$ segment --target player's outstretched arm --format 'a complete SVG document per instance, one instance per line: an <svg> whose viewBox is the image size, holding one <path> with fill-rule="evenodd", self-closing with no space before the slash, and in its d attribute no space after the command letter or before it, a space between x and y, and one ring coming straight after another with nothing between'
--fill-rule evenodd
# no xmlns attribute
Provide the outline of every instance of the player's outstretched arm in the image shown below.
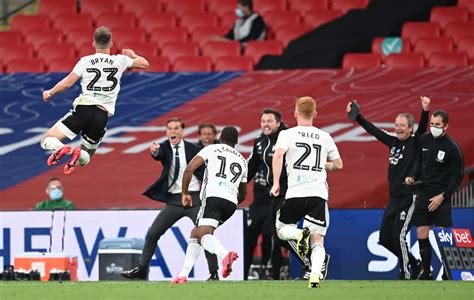
<svg viewBox="0 0 474 300"><path fill-rule="evenodd" d="M132 68L145 69L149 67L149 62L143 57L138 55L131 49L123 49L122 52L122 54L129 57L133 59L133 63L131 67Z"/></svg>
<svg viewBox="0 0 474 300"><path fill-rule="evenodd" d="M69 75L64 78L59 82L51 89L43 92L43 99L44 101L48 101L51 97L68 89L77 82L77 81L80 77L80 76L72 72Z"/></svg>
<svg viewBox="0 0 474 300"><path fill-rule="evenodd" d="M192 206L192 198L189 194L188 188L192 178L192 176L195 170L199 168L201 165L205 163L204 159L203 158L199 156L195 156L190 162L187 166L184 172L182 182L182 202L183 206Z"/></svg>

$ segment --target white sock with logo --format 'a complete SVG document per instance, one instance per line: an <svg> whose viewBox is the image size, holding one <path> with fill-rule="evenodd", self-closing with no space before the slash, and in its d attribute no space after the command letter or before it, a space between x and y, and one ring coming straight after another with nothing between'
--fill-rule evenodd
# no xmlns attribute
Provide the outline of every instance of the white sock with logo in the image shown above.
<svg viewBox="0 0 474 300"><path fill-rule="evenodd" d="M186 252L184 263L182 270L179 272L178 276L181 277L187 277L194 266L198 257L200 255L202 248L197 242L197 239L190 239L190 240L187 247Z"/></svg>
<svg viewBox="0 0 474 300"><path fill-rule="evenodd" d="M319 243L315 243L312 247L311 260L311 276L315 275L319 277L320 279L321 273L321 269L324 262L326 251L325 253L325 249L323 245Z"/></svg>
<svg viewBox="0 0 474 300"><path fill-rule="evenodd" d="M46 150L50 150L55 151L60 148L64 146L64 145L60 140L55 137L45 137L42 142L41 145L42 149Z"/></svg>
<svg viewBox="0 0 474 300"><path fill-rule="evenodd" d="M277 229L278 236L283 240L296 240L300 237L301 233L302 230L297 228L297 227L290 225L283 225L283 226Z"/></svg>
<svg viewBox="0 0 474 300"><path fill-rule="evenodd" d="M210 234L205 234L201 239L201 244L204 249L211 253L218 255L220 259L222 259L230 252L226 249L225 249L216 237Z"/></svg>
<svg viewBox="0 0 474 300"><path fill-rule="evenodd" d="M90 156L88 152L84 150L81 150L81 154L78 161L80 166L84 166L88 164L90 161Z"/></svg>

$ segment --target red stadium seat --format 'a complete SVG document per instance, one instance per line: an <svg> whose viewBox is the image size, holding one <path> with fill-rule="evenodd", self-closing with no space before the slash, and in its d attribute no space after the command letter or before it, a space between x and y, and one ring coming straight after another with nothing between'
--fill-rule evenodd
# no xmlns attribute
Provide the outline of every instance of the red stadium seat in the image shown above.
<svg viewBox="0 0 474 300"><path fill-rule="evenodd" d="M466 52L470 60L471 65L474 61L474 36L468 37L470 36L462 38L458 41L457 47L457 51L460 52Z"/></svg>
<svg viewBox="0 0 474 300"><path fill-rule="evenodd" d="M173 1L168 1L166 7L166 11L173 12L174 12L179 16L181 16L190 11L200 11L204 12L206 7L205 0L171 0Z"/></svg>
<svg viewBox="0 0 474 300"><path fill-rule="evenodd" d="M95 19L97 27L101 26L105 26L110 29L119 28L136 28L136 21L135 14L129 12L126 13L104 13L100 15Z"/></svg>
<svg viewBox="0 0 474 300"><path fill-rule="evenodd" d="M165 44L161 50L161 57L167 57L172 64L173 64L176 59L180 57L187 57L198 56L199 52L198 44L191 42L170 42Z"/></svg>
<svg viewBox="0 0 474 300"><path fill-rule="evenodd" d="M11 30L15 31L19 31L24 34L30 31L43 29L44 30L50 29L50 20L48 16L44 15L28 15L30 16L22 15L16 15L13 19L11 23Z"/></svg>
<svg viewBox="0 0 474 300"><path fill-rule="evenodd" d="M29 59L33 58L33 47L29 44L22 44L17 46L16 48L14 44L10 44L6 45L2 44L1 46L0 44L0 57L4 64L6 65L10 60L15 59Z"/></svg>
<svg viewBox="0 0 474 300"><path fill-rule="evenodd" d="M382 44L385 39L386 38L374 38L372 42L371 48L373 53L376 53L381 55L383 60L386 56L383 52L382 45ZM401 40L402 44L401 49L401 53L409 53L410 51L410 41L407 39L402 38Z"/></svg>
<svg viewBox="0 0 474 300"><path fill-rule="evenodd" d="M235 22L237 18L235 12L228 12L221 16L220 21L220 26L226 27L230 29L233 25Z"/></svg>
<svg viewBox="0 0 474 300"><path fill-rule="evenodd" d="M73 59L75 58L75 49L72 44L64 43L60 43L50 42L48 43L43 43L37 50L37 58L43 59L46 64L50 64L52 61L60 58Z"/></svg>
<svg viewBox="0 0 474 300"><path fill-rule="evenodd" d="M137 28L129 28L126 27L122 28L113 28L112 33L112 39L114 43L121 44L126 43L141 42L145 42L146 40L146 33L143 29Z"/></svg>
<svg viewBox="0 0 474 300"><path fill-rule="evenodd" d="M303 12L314 10L316 11L319 10L324 10L328 9L328 0L292 0L288 2L290 6L289 9L291 10Z"/></svg>
<svg viewBox="0 0 474 300"><path fill-rule="evenodd" d="M24 59L13 59L9 61L6 65L6 73L19 72L37 73L41 73L45 71L45 66L43 60L39 59L28 59L22 58Z"/></svg>
<svg viewBox="0 0 474 300"><path fill-rule="evenodd" d="M277 29L275 39L281 42L282 42L283 46L286 48L291 41L298 38L303 35L312 30L311 26L306 25L302 25L298 26L283 26Z"/></svg>
<svg viewBox="0 0 474 300"><path fill-rule="evenodd" d="M445 28L451 22L467 22L469 19L469 10L464 7L435 7L431 10L430 21L431 22L440 24L441 28Z"/></svg>
<svg viewBox="0 0 474 300"><path fill-rule="evenodd" d="M86 29L75 29L71 31L67 34L65 36L67 41L74 45L77 48L87 42L88 43L92 46L93 39L94 29L90 28Z"/></svg>
<svg viewBox="0 0 474 300"><path fill-rule="evenodd" d="M227 57L223 57L219 58L215 64L214 69L216 71L252 71L253 69L253 62L252 58L244 56L229 56Z"/></svg>
<svg viewBox="0 0 474 300"><path fill-rule="evenodd" d="M22 42L22 35L20 32L16 31L0 31L0 45L13 44L21 44Z"/></svg>
<svg viewBox="0 0 474 300"><path fill-rule="evenodd" d="M418 53L403 53L399 54L392 54L387 57L385 61L385 65L386 67L397 68L419 68L424 67L424 58L422 54Z"/></svg>
<svg viewBox="0 0 474 300"><path fill-rule="evenodd" d="M154 29L162 27L177 27L177 17L175 13L171 12L147 12L141 16L138 20L140 27L146 30L146 32L151 33Z"/></svg>
<svg viewBox="0 0 474 300"><path fill-rule="evenodd" d="M85 43L76 47L77 55L79 57L81 57L94 54L96 53L96 51L92 44L92 42L85 42ZM116 45L114 43L112 47L110 50L110 54L113 55L114 55L118 53L118 49Z"/></svg>
<svg viewBox="0 0 474 300"><path fill-rule="evenodd" d="M214 35L224 36L228 31L229 29L224 27L220 27L214 26L216 27L199 27L195 29L192 33L191 38L192 41L198 43L200 48L204 47L205 44L210 41L209 38Z"/></svg>
<svg viewBox="0 0 474 300"><path fill-rule="evenodd" d="M34 30L25 35L25 42L31 44L34 48L36 51L42 44L52 42L61 43L63 39L62 31L54 29L50 29L52 30Z"/></svg>
<svg viewBox="0 0 474 300"><path fill-rule="evenodd" d="M422 53L426 59L430 58L433 53L438 52L452 52L454 48L453 40L449 37L426 37L418 39L415 44L413 52Z"/></svg>
<svg viewBox="0 0 474 300"><path fill-rule="evenodd" d="M299 12L295 11L278 10L274 10L272 11L268 11L265 16L265 21L268 27L269 27L273 30L275 30L280 27L286 25L299 25L300 23L301 16L300 16Z"/></svg>
<svg viewBox="0 0 474 300"><path fill-rule="evenodd" d="M212 62L209 57L201 56L196 57L181 57L176 59L173 65L172 71L176 72L208 72L212 71Z"/></svg>
<svg viewBox="0 0 474 300"><path fill-rule="evenodd" d="M382 60L379 54L369 53L349 53L343 56L342 69L348 69L352 68L357 69L362 69L377 68L381 67Z"/></svg>
<svg viewBox="0 0 474 300"><path fill-rule="evenodd" d="M212 0L208 1L208 10L212 12L216 12L219 16L222 16L226 13L230 12L234 13L234 11L236 7L236 1L234 0Z"/></svg>
<svg viewBox="0 0 474 300"><path fill-rule="evenodd" d="M162 27L164 28L156 28L151 32L149 42L157 44L160 49L167 43L172 42L186 42L188 39L188 33L185 28L173 27L168 28Z"/></svg>
<svg viewBox="0 0 474 300"><path fill-rule="evenodd" d="M115 0L82 0L81 5L81 13L86 13L92 15L95 20L98 16L105 13L118 13L120 10L119 2Z"/></svg>
<svg viewBox="0 0 474 300"><path fill-rule="evenodd" d="M468 65L468 57L466 53L464 52L437 52L432 54L428 62L428 66L431 67L449 67L453 66L460 67L464 67Z"/></svg>
<svg viewBox="0 0 474 300"><path fill-rule="evenodd" d="M423 22L405 22L402 28L402 37L410 40L411 44L415 44L418 39L422 37L436 37L440 36L441 29L439 24L435 23Z"/></svg>
<svg viewBox="0 0 474 300"><path fill-rule="evenodd" d="M66 35L71 31L77 29L92 29L94 24L92 16L88 14L76 14L72 15L68 14L63 14L56 17L53 21L53 28L60 30Z"/></svg>
<svg viewBox="0 0 474 300"><path fill-rule="evenodd" d="M462 37L469 36L474 36L474 21L470 21L472 22L452 22L448 24L444 31L444 36L449 36L453 38L456 44Z"/></svg>
<svg viewBox="0 0 474 300"><path fill-rule="evenodd" d="M339 10L313 10L305 12L305 13L303 17L303 23L312 27L312 28L316 28L324 24L339 18L343 15L341 11Z"/></svg>
<svg viewBox="0 0 474 300"><path fill-rule="evenodd" d="M132 49L139 55L145 57L146 59L154 57L158 57L158 47L156 43L144 42L139 42L141 43L135 42L137 43L127 43L119 44L118 47L120 49L119 53L123 49L128 49L126 48Z"/></svg>
<svg viewBox="0 0 474 300"><path fill-rule="evenodd" d="M460 7L467 7L471 14L474 14L474 0L458 0L457 2L457 6ZM472 20L472 15L471 18Z"/></svg>
<svg viewBox="0 0 474 300"><path fill-rule="evenodd" d="M64 14L77 14L78 11L77 2L76 0L60 0L62 1L54 0L42 0L39 4L39 14L48 16L53 19L58 16Z"/></svg>
<svg viewBox="0 0 474 300"><path fill-rule="evenodd" d="M261 57L265 55L281 55L283 52L283 48L281 43L277 41L249 41L245 49L244 55L252 58L255 65L259 62Z"/></svg>
<svg viewBox="0 0 474 300"><path fill-rule="evenodd" d="M356 9L362 9L366 8L369 3L369 0L331 0L332 5L332 9L337 10L341 10L345 15L349 10Z"/></svg>
<svg viewBox="0 0 474 300"><path fill-rule="evenodd" d="M180 26L186 28L187 28L188 32L193 32L196 28L204 26L217 26L219 19L217 13L211 12L207 12L193 11L191 12L185 12L180 19Z"/></svg>
<svg viewBox="0 0 474 300"><path fill-rule="evenodd" d="M57 58L51 61L50 61L47 67L48 72L71 72L78 61L78 59L74 58Z"/></svg>
<svg viewBox="0 0 474 300"><path fill-rule="evenodd" d="M145 69L133 69L130 71L135 72L169 72L170 70L170 63L168 59L166 58L160 57L156 57L154 58L147 58L148 61L150 65L149 68Z"/></svg>
<svg viewBox="0 0 474 300"><path fill-rule="evenodd" d="M275 10L285 10L287 9L286 4L286 0L270 0L272 1L266 0L254 0L253 3L253 10L260 14L265 16L267 12Z"/></svg>
<svg viewBox="0 0 474 300"><path fill-rule="evenodd" d="M139 18L143 15L150 12L160 12L162 9L162 0L122 0L121 2L122 10L123 12L127 12L135 14L136 17Z"/></svg>
<svg viewBox="0 0 474 300"><path fill-rule="evenodd" d="M210 57L214 64L220 57L227 56L240 56L241 51L241 47L240 43L235 41L227 42L222 42L213 41L206 43L202 50L202 55L205 56Z"/></svg>

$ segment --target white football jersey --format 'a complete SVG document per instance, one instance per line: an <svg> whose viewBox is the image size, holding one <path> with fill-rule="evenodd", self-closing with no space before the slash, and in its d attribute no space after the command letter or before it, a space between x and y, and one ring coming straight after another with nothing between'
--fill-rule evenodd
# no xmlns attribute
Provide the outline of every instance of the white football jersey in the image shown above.
<svg viewBox="0 0 474 300"><path fill-rule="evenodd" d="M73 106L82 105L99 105L105 108L110 115L115 114L115 105L120 89L120 82L124 71L132 66L133 60L129 57L122 55L111 55L99 53L82 57L76 65L72 72L81 77L82 94L74 100Z"/></svg>
<svg viewBox="0 0 474 300"><path fill-rule="evenodd" d="M213 144L202 149L197 155L203 158L206 164L206 169L203 180L201 191L201 199L203 200L209 197L217 197L222 198L237 204L238 189L241 182L247 182L247 173L248 171L247 162L243 156L235 149L225 144Z"/></svg>
<svg viewBox="0 0 474 300"><path fill-rule="evenodd" d="M327 133L313 126L297 126L280 132L274 149L282 149L286 151L286 169L288 176L288 189L286 194L286 198L311 197L320 197L328 201L327 174L325 168L325 162L340 158L338 150L331 136Z"/></svg>

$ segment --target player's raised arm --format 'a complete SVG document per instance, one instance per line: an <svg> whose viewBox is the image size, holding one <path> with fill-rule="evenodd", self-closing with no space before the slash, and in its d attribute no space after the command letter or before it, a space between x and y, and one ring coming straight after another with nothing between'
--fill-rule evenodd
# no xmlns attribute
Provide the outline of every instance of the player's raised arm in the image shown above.
<svg viewBox="0 0 474 300"><path fill-rule="evenodd" d="M133 59L133 63L131 67L132 68L145 69L149 67L149 62L143 57L138 55L131 49L123 49L122 52L122 54L129 57Z"/></svg>
<svg viewBox="0 0 474 300"><path fill-rule="evenodd" d="M56 84L52 89L44 91L43 94L43 99L44 101L48 101L51 97L68 89L77 82L77 80L81 77L73 72L72 72Z"/></svg>

